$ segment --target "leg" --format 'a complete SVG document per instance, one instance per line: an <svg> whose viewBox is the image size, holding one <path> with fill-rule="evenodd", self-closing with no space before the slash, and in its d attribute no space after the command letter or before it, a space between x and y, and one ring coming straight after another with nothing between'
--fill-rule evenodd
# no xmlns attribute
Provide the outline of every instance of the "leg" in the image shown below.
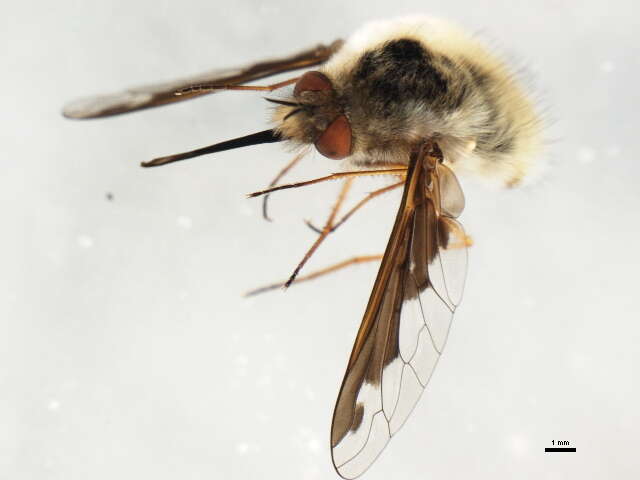
<svg viewBox="0 0 640 480"><path fill-rule="evenodd" d="M297 82L300 77L295 77L287 80L266 86L236 85L225 85L205 83L195 84L176 90L175 95L183 95L196 92L203 92L215 90L237 90L260 91L267 91L269 92Z"/></svg>
<svg viewBox="0 0 640 480"><path fill-rule="evenodd" d="M249 198L260 196L280 190L293 188L297 188L336 179L370 175L402 175L406 173L407 167L397 168L375 170L355 171L334 173L327 176L301 182L281 185L248 194Z"/></svg>
<svg viewBox="0 0 640 480"><path fill-rule="evenodd" d="M377 190L371 192L360 201L352 208L336 223L332 227L329 233L331 233L344 223L358 210L368 202L372 199L380 195L404 185L406 181L402 181ZM310 221L306 220L305 222L310 228L318 233L322 233L322 231L313 225Z"/></svg>
<svg viewBox="0 0 640 480"><path fill-rule="evenodd" d="M328 235L330 232L334 221L340 207L344 201L353 181L353 178L349 178L344 184L321 233L305 255L285 284L285 288L289 287L296 277L301 269L313 254Z"/></svg>
<svg viewBox="0 0 640 480"><path fill-rule="evenodd" d="M384 255L380 254L378 255L357 256L351 258L308 274L297 278L294 283L296 284L317 278L323 275L331 273L355 264L381 260ZM270 285L269 285L252 290L246 293L245 296L251 296L279 288L284 287L286 283L275 283Z"/></svg>
<svg viewBox="0 0 640 480"><path fill-rule="evenodd" d="M304 151L293 158L277 175L269 185L269 187L273 187L279 182L281 178L289 172L309 151L305 149ZM263 209L262 207L263 214L263 218L268 221L272 221L271 220L268 215L267 210L267 206L269 195L270 194L266 194L263 198Z"/></svg>

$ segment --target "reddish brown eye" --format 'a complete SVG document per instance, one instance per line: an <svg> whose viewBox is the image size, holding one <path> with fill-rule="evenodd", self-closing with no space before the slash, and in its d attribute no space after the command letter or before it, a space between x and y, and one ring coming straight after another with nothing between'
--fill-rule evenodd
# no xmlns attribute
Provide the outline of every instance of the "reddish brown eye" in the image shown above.
<svg viewBox="0 0 640 480"><path fill-rule="evenodd" d="M340 115L333 120L315 142L315 146L319 153L331 159L341 159L347 157L351 152L352 135L351 128L348 120L345 115ZM325 75L318 71L308 71L297 81L294 91L294 96L298 97L306 92L333 92L333 87L330 79Z"/></svg>
<svg viewBox="0 0 640 480"><path fill-rule="evenodd" d="M329 158L339 160L348 156L351 150L352 136L351 128L348 120L345 115L340 115L331 123L314 144L319 153Z"/></svg>
<svg viewBox="0 0 640 480"><path fill-rule="evenodd" d="M294 89L294 96L299 96L302 92L309 91L329 91L333 89L331 82L325 75L317 71L308 71L298 81Z"/></svg>

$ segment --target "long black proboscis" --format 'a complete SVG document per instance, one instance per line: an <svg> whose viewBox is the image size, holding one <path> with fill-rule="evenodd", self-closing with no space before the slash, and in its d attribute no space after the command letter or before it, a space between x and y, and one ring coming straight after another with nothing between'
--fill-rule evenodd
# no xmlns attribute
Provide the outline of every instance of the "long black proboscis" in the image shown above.
<svg viewBox="0 0 640 480"><path fill-rule="evenodd" d="M278 142L284 140L282 136L272 129L267 130L248 135L219 143L187 152L175 154L157 158L147 162L142 162L140 166L147 167L153 167L188 159L207 154L219 152L258 144Z"/></svg>

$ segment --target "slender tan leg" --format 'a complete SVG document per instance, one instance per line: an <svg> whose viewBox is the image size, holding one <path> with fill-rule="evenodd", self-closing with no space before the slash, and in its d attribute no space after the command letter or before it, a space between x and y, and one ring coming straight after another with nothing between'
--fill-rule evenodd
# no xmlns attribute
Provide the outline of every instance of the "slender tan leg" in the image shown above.
<svg viewBox="0 0 640 480"><path fill-rule="evenodd" d="M294 83L298 81L300 77L296 77L280 82L265 86L241 85L223 85L207 83L194 84L180 89L175 92L175 95L183 95L196 92L202 92L214 90L237 90L260 91L272 91Z"/></svg>
<svg viewBox="0 0 640 480"><path fill-rule="evenodd" d="M403 181L387 186L369 193L353 207L336 223L332 227L329 233L334 231L344 223L358 210L368 202L374 198L385 193L404 185L405 181ZM322 233L322 230L317 228L309 221L305 220L307 226L318 233Z"/></svg>
<svg viewBox="0 0 640 480"><path fill-rule="evenodd" d="M305 150L293 158L277 175L272 181L269 185L269 187L275 186L281 179L285 175L308 153L308 150ZM268 221L272 221L270 217L268 216L267 209L269 194L266 194L263 198L263 203L262 208L263 214L263 218Z"/></svg>
<svg viewBox="0 0 640 480"><path fill-rule="evenodd" d="M299 272L330 232L338 212L346 196L352 185L353 178L349 178L344 184L321 233L294 270L292 274L285 284L285 288L289 287L295 279Z"/></svg>
<svg viewBox="0 0 640 480"><path fill-rule="evenodd" d="M335 220L339 210L345 199L355 177L367 175L396 175L404 177L408 168L404 165L393 165L394 168L375 170L356 171L335 173L327 176L301 182L276 186L260 191L249 194L248 197L255 197L269 194L275 191L291 188L296 188L341 178L347 178L327 220L320 234L286 282L272 285L249 292L247 295L251 295L282 286L287 288L295 281L298 274L302 268L324 240L336 227ZM339 224L344 223L356 211L370 199L405 183L403 181L371 193L353 208L340 220ZM354 257L359 260L352 259L327 269L326 273L336 270L350 264L379 259L380 255L373 258L367 257ZM282 175L298 161L294 159L281 173ZM321 274L315 271L315 273L301 278L308 279L315 278ZM272 184L279 179L280 175ZM365 258L369 260L360 259Z"/></svg>
<svg viewBox="0 0 640 480"><path fill-rule="evenodd" d="M382 254L374 255L356 256L324 268L296 278L293 283L296 284L317 278L326 274L334 272L352 265L368 262L381 260L383 256ZM286 282L279 282L252 290L246 293L245 296L251 296L280 288L285 286Z"/></svg>
<svg viewBox="0 0 640 480"><path fill-rule="evenodd" d="M334 180L342 178L346 178L371 175L402 175L406 173L407 167L397 168L373 170L342 172L334 173L327 176L301 182L281 185L248 194L247 196L251 198L267 194L276 191L285 189L296 188L319 183L330 180Z"/></svg>

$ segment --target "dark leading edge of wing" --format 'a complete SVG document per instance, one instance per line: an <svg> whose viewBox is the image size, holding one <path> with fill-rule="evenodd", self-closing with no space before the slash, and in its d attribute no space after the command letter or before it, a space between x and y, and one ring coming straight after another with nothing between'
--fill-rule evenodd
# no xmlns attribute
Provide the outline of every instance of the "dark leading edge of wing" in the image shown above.
<svg viewBox="0 0 640 480"><path fill-rule="evenodd" d="M466 237L461 226L455 219L464 209L464 197L454 174L446 167L428 156L419 156L411 160L401 204L353 349L334 411L331 435L332 458L337 471L343 478L351 479L360 475L370 466L408 417L427 384L445 345L453 314L461 298L466 272Z"/></svg>
<svg viewBox="0 0 640 480"><path fill-rule="evenodd" d="M198 83L209 83L225 85L236 85L246 83L277 74L308 67L322 63L330 57L342 44L342 40L337 40L329 45L320 45L286 57L261 62L235 69L217 70L178 80L131 88L121 92L84 98L68 103L63 110L63 115L68 118L77 119L84 119L105 117L163 105L193 98L215 92L207 91L196 91L179 95L174 95L177 91Z"/></svg>

